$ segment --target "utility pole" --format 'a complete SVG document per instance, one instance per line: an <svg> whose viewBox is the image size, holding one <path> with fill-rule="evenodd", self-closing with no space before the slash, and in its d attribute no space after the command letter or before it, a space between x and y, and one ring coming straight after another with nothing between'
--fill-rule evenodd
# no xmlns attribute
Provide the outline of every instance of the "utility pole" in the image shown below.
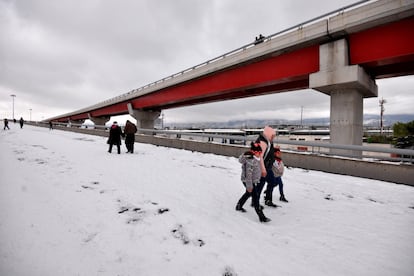
<svg viewBox="0 0 414 276"><path fill-rule="evenodd" d="M303 106L301 106L301 120L300 124L302 129L303 129Z"/></svg>
<svg viewBox="0 0 414 276"><path fill-rule="evenodd" d="M32 121L32 109L29 109L30 113L30 121Z"/></svg>
<svg viewBox="0 0 414 276"><path fill-rule="evenodd" d="M12 116L13 122L15 118L14 115L14 100L16 96L15 94L11 94L10 96L12 97L12 103L13 101L12 110Z"/></svg>
<svg viewBox="0 0 414 276"><path fill-rule="evenodd" d="M383 133L383 127L384 129L383 122L383 117L385 109L384 105L386 102L386 100L382 98L383 99L379 100L380 112L380 135L384 134Z"/></svg>

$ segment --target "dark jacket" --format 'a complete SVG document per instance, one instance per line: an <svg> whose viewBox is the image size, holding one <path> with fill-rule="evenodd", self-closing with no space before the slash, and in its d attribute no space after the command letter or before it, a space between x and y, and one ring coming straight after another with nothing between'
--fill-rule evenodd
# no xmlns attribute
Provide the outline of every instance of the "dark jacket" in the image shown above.
<svg viewBox="0 0 414 276"><path fill-rule="evenodd" d="M274 153L275 149L274 148L273 142L268 140L261 134L260 134L256 141L257 142L258 142L262 141L267 144L266 150L263 156L264 160L263 159L266 170L271 170L272 168L272 166L275 160Z"/></svg>
<svg viewBox="0 0 414 276"><path fill-rule="evenodd" d="M137 127L132 122L128 121L127 120L124 130L124 134L126 135L125 142L127 144L129 144L134 143L135 139L135 134L137 131Z"/></svg>
<svg viewBox="0 0 414 276"><path fill-rule="evenodd" d="M109 137L107 143L109 144L120 145L121 143L121 138L122 132L121 128L117 125L115 125L115 124L111 126L109 133Z"/></svg>
<svg viewBox="0 0 414 276"><path fill-rule="evenodd" d="M137 132L137 128L136 128L135 124L132 123L128 121L127 122L124 129L124 133L127 134L135 134Z"/></svg>

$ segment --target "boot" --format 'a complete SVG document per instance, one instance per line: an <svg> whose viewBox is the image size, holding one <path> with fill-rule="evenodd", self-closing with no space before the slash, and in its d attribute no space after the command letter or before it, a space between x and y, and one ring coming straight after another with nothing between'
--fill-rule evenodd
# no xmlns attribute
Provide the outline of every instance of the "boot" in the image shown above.
<svg viewBox="0 0 414 276"><path fill-rule="evenodd" d="M262 211L264 208L264 206L259 204L259 207ZM251 207L254 208L254 205L252 201L251 203Z"/></svg>
<svg viewBox="0 0 414 276"><path fill-rule="evenodd" d="M280 197L280 201L285 202L287 203L288 201L285 197L283 193Z"/></svg>
<svg viewBox="0 0 414 276"><path fill-rule="evenodd" d="M265 205L271 207L276 208L281 206L275 204L270 200L266 200L265 203Z"/></svg>
<svg viewBox="0 0 414 276"><path fill-rule="evenodd" d="M276 208L279 207L279 206L273 203L272 200L272 195L270 192L269 195L266 191L265 193L264 199L265 201L265 205L267 206Z"/></svg>
<svg viewBox="0 0 414 276"><path fill-rule="evenodd" d="M243 213L247 211L241 206L242 205L238 203L236 206L235 210L238 211L243 212Z"/></svg>
<svg viewBox="0 0 414 276"><path fill-rule="evenodd" d="M257 208L255 209L257 214L259 217L260 222L267 222L271 221L270 219L265 216L263 212L260 208Z"/></svg>

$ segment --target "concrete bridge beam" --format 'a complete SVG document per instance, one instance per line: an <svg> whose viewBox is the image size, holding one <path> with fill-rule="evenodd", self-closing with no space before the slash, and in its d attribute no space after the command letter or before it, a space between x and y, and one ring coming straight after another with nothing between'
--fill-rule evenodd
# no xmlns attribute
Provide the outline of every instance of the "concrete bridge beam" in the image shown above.
<svg viewBox="0 0 414 276"><path fill-rule="evenodd" d="M110 120L110 116L94 117L89 113L88 112L88 116L89 120L90 120L96 125L104 125Z"/></svg>
<svg viewBox="0 0 414 276"><path fill-rule="evenodd" d="M72 123L81 125L86 121L84 120L80 119L82 120L69 120L69 124L71 125Z"/></svg>
<svg viewBox="0 0 414 276"><path fill-rule="evenodd" d="M320 71L309 75L309 87L326 94L330 95L331 99L330 104L330 137L331 143L349 145L362 145L363 131L363 99L369 97L375 97L378 95L376 82L358 65L349 65L348 49L348 45L345 39L340 40L320 45ZM362 152L332 149L330 153L347 154L358 157L362 156Z"/></svg>
<svg viewBox="0 0 414 276"><path fill-rule="evenodd" d="M153 129L155 124L155 120L160 116L161 112L159 111L146 111L134 109L133 108L131 103L128 103L128 109L129 115L136 119L137 121L137 128L149 129Z"/></svg>

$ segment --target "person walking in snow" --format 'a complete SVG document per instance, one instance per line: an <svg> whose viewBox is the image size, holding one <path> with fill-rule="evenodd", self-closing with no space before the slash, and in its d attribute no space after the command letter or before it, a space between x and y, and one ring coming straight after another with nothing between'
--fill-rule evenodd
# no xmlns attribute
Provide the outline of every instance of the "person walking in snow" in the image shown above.
<svg viewBox="0 0 414 276"><path fill-rule="evenodd" d="M128 120L127 119L126 124L124 129L125 139L125 144L128 151L126 152L129 153L133 153L134 151L135 133L137 132L137 128L135 124L134 124Z"/></svg>
<svg viewBox="0 0 414 276"><path fill-rule="evenodd" d="M19 121L20 125L21 130L22 129L24 124L24 119L21 117Z"/></svg>
<svg viewBox="0 0 414 276"><path fill-rule="evenodd" d="M274 154L275 148L274 150L273 140L276 135L275 130L269 126L266 126L263 131L263 133L259 135L256 142L259 142L262 149L261 160L261 176L260 183L258 189L259 194L259 198L266 182L268 183L267 188L265 194L265 205L271 207L280 207L272 202L272 192L270 191L275 185L275 178L272 170L272 166L275 160Z"/></svg>
<svg viewBox="0 0 414 276"><path fill-rule="evenodd" d="M283 186L282 176L284 172L284 164L282 160L280 148L276 146L274 154L275 160L272 166L272 169L274 177L274 181L271 185L269 182L265 193L265 197L270 198L272 198L272 195L274 187L279 186L280 200L280 201L288 203L287 202L289 201L285 198Z"/></svg>
<svg viewBox="0 0 414 276"><path fill-rule="evenodd" d="M257 214L259 217L260 222L267 222L271 220L265 216L259 203L260 193L259 195L258 186L260 181L261 175L261 171L260 158L262 151L259 143L252 142L251 145L250 150L244 153L239 157L239 161L242 165L241 181L245 187L245 193L241 197L238 202L235 209L241 212L246 212L243 206L248 199L252 196L253 205Z"/></svg>
<svg viewBox="0 0 414 276"><path fill-rule="evenodd" d="M2 129L6 130L6 128L10 130L9 126L8 125L8 120L6 117L4 120L4 128Z"/></svg>
<svg viewBox="0 0 414 276"><path fill-rule="evenodd" d="M114 121L113 124L110 129L109 133L109 137L107 143L109 144L109 148L108 152L111 153L113 145L116 145L118 154L120 154L121 151L120 150L121 141L122 131L120 127L118 125L116 121Z"/></svg>

